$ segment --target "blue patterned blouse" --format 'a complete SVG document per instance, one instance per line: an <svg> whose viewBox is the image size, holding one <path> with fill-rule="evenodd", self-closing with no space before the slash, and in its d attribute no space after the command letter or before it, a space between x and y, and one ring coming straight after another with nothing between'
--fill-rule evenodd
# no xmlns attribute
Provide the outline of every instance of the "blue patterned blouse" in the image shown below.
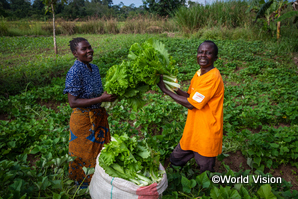
<svg viewBox="0 0 298 199"><path fill-rule="evenodd" d="M63 94L69 93L74 96L78 96L79 98L88 99L94 98L100 96L103 92L103 88L101 79L98 67L94 64L90 64L90 65L92 69L92 73L89 69L86 64L83 63L77 60L76 60L73 65L68 72L66 78L65 84L65 88L63 92ZM100 107L101 103L99 103L85 108L95 109Z"/></svg>

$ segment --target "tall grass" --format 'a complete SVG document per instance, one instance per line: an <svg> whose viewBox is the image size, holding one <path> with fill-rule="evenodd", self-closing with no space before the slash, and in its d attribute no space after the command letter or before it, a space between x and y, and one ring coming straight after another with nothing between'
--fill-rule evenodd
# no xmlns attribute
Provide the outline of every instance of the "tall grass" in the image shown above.
<svg viewBox="0 0 298 199"><path fill-rule="evenodd" d="M152 15L148 15L144 16L140 15L136 17L127 19L125 22L120 22L114 18L106 18L90 17L84 21L73 20L75 21L67 21L62 18L56 19L56 34L72 35L73 34L115 34L122 33L129 34L133 33L137 34L152 33L161 33L166 31L170 32L178 30L176 24L173 22L174 21L164 17L157 17ZM52 21L42 22L25 21L7 22L4 18L0 24L0 35L7 36L35 35L51 35L53 31Z"/></svg>
<svg viewBox="0 0 298 199"><path fill-rule="evenodd" d="M89 17L86 22L81 22L75 27L76 31L75 31L76 33L91 34L103 34L105 33L104 24L104 20L100 18L94 17Z"/></svg>
<svg viewBox="0 0 298 199"><path fill-rule="evenodd" d="M64 34L69 35L73 35L75 32L76 21L78 21L78 19L77 19L73 21L67 21L62 18L61 18L56 21L57 22L57 26L63 35Z"/></svg>
<svg viewBox="0 0 298 199"><path fill-rule="evenodd" d="M203 6L199 4L196 6L194 6L190 8L182 7L181 6L175 14L174 19L174 20L181 31L185 33L192 33L198 30L206 25L206 22L207 18L204 13L204 6Z"/></svg>
<svg viewBox="0 0 298 199"><path fill-rule="evenodd" d="M120 33L132 33L136 34L153 33L161 33L167 31L177 31L177 29L174 23L166 17L160 17L152 15L139 15L139 16L132 18L128 18L121 27Z"/></svg>
<svg viewBox="0 0 298 199"><path fill-rule="evenodd" d="M224 1L226 2L217 1L210 5L203 6L199 4L189 8L183 7L177 10L175 14L174 19L180 30L186 33L193 33L204 27L212 27L216 26L225 27L229 28L242 27L246 24L250 23L251 20L249 14L246 14L245 12L249 4L245 1L237 0Z"/></svg>
<svg viewBox="0 0 298 199"><path fill-rule="evenodd" d="M0 36L4 36L8 34L8 29L6 19L5 21L4 17L1 17L0 20Z"/></svg>
<svg viewBox="0 0 298 199"><path fill-rule="evenodd" d="M105 21L105 25L104 28L106 33L115 34L116 34L120 32L117 19L109 19Z"/></svg>

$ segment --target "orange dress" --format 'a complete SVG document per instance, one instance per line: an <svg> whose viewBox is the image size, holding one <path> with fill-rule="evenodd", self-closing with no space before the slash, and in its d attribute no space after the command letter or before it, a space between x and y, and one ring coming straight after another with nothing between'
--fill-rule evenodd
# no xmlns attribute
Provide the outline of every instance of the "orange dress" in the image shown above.
<svg viewBox="0 0 298 199"><path fill-rule="evenodd" d="M70 122L69 150L69 154L76 157L73 161L69 162L69 175L70 179L76 180L79 185L83 182L81 188L86 188L89 184L93 175L86 176L82 168L85 167L90 168L94 168L96 164L96 159L102 148L104 144L109 143L111 139L108 122L108 115L106 112L105 108L102 107L97 109L77 108L73 108L73 112L71 113Z"/></svg>
<svg viewBox="0 0 298 199"><path fill-rule="evenodd" d="M222 78L218 69L215 68L200 76L200 70L196 73L192 79L187 93L191 95L187 99L195 108L188 110L188 114L184 130L183 135L180 141L181 149L186 150L190 150L198 153L203 156L208 157L214 157L222 153L222 149L223 127L223 110L224 90L224 86Z"/></svg>

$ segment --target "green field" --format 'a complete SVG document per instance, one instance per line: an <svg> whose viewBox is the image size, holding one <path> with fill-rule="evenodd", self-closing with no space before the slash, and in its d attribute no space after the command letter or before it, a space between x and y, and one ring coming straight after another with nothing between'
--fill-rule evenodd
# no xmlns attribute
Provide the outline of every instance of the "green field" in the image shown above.
<svg viewBox="0 0 298 199"><path fill-rule="evenodd" d="M55 55L52 47L53 37L0 37L0 54L1 60L0 87L0 181L2 185L0 189L0 198L86 198L91 197L81 191L77 192L73 181L69 180L67 173L68 161L72 160L68 155L69 120L71 111L67 101L67 96L62 94L66 73L75 60L68 47L68 42L74 37L81 36L87 38L93 47L94 51L93 63L99 67L103 81L107 71L112 65L120 63L127 58L129 47L136 42L143 42L150 38L158 39L165 44L171 56L176 60L179 73L178 78L183 90L187 90L192 76L198 69L196 62L196 49L203 40L192 37L169 37L165 34L156 35L120 34L116 35L78 35L57 37L59 55ZM293 60L294 56L291 46L283 42L232 40L214 40L219 49L219 59L214 63L223 76L225 87L224 112L224 131L223 154L218 156L215 168L219 175L241 176L254 175L283 177L282 183L214 184L210 180L213 174L207 173L199 174L195 161L191 161L183 168L167 168L169 184L163 198L237 198L298 198L298 69ZM161 154L161 163L167 166L169 156L181 137L186 119L186 109L162 94L156 86L153 91L146 94L147 105L137 113L127 107L127 102L123 99L114 109L107 111L110 115L109 122L112 134L120 134L125 132L129 135L137 135L147 140L148 145Z"/></svg>

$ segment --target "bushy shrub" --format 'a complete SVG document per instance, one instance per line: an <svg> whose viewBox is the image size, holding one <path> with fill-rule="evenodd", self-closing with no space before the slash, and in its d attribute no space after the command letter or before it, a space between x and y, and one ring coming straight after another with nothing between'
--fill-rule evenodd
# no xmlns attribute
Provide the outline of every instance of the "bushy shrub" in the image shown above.
<svg viewBox="0 0 298 199"><path fill-rule="evenodd" d="M76 21L79 19L76 19L72 21L67 21L62 18L61 18L57 20L57 27L60 27L62 34L71 35L73 35L75 32Z"/></svg>
<svg viewBox="0 0 298 199"><path fill-rule="evenodd" d="M6 20L2 17L1 19L0 17L0 36L6 36L8 33L8 29Z"/></svg>
<svg viewBox="0 0 298 199"><path fill-rule="evenodd" d="M104 20L97 17L89 17L86 22L81 22L81 24L76 27L76 33L89 34L103 34L105 33L104 24Z"/></svg>
<svg viewBox="0 0 298 199"><path fill-rule="evenodd" d="M116 34L120 32L118 25L118 23L117 19L110 19L106 20L104 27L105 25L105 32L111 34Z"/></svg>

